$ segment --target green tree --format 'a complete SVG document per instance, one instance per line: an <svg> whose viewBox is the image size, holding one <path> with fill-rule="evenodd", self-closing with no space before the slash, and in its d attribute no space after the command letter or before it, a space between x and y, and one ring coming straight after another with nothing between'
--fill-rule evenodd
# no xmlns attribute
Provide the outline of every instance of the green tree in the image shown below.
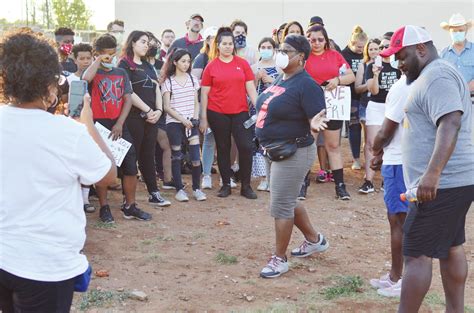
<svg viewBox="0 0 474 313"><path fill-rule="evenodd" d="M54 24L52 11L51 2L50 0L44 0L42 4L40 5L39 10L41 11L42 15L42 24L46 26L47 29L51 29L52 28Z"/></svg>
<svg viewBox="0 0 474 313"><path fill-rule="evenodd" d="M56 17L57 27L69 27L73 29L77 29L84 30L90 28L90 18L92 15L91 11L88 10L83 0L52 0L52 7Z"/></svg>

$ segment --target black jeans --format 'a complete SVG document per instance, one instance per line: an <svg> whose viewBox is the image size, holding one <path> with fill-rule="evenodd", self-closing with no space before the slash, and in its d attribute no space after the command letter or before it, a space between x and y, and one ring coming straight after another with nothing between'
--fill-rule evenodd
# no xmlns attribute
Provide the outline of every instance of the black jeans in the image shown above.
<svg viewBox="0 0 474 313"><path fill-rule="evenodd" d="M130 117L125 121L133 139L133 143L137 156L140 171L144 179L148 192L150 193L158 191L158 188L156 180L155 155L155 150L157 138L158 126L147 122L143 119L135 117Z"/></svg>
<svg viewBox="0 0 474 313"><path fill-rule="evenodd" d="M70 311L74 290L75 277L64 281L54 282L46 282L31 280L19 277L0 269L0 310L4 313L22 312L35 313L66 313Z"/></svg>
<svg viewBox="0 0 474 313"><path fill-rule="evenodd" d="M207 115L210 128L214 134L217 151L217 158L219 170L224 184L230 185L231 171L230 157L231 147L231 135L233 136L239 152L239 171L242 184L242 187L250 185L250 181L252 164L252 151L253 147L252 138L252 130L244 128L243 124L249 117L248 112L243 112L236 114L223 114L208 110Z"/></svg>

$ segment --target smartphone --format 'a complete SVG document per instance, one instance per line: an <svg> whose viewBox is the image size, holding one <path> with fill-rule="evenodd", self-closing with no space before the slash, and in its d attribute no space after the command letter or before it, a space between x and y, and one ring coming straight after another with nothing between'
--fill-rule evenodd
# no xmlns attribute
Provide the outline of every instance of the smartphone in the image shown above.
<svg viewBox="0 0 474 313"><path fill-rule="evenodd" d="M81 113L83 106L83 98L87 91L87 81L83 80L79 80L75 81L72 81L69 87L69 94L68 98L69 100L68 104L69 116L72 117L79 117Z"/></svg>
<svg viewBox="0 0 474 313"><path fill-rule="evenodd" d="M380 56L378 56L375 58L374 65L380 68L381 66L382 68L382 57Z"/></svg>

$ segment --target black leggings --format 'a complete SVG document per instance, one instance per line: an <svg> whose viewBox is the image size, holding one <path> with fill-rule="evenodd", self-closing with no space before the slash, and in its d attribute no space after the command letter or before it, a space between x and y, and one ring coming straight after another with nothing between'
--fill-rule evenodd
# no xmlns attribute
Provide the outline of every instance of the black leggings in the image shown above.
<svg viewBox="0 0 474 313"><path fill-rule="evenodd" d="M4 313L24 312L47 313L53 312L56 313L66 313L70 311L74 290L75 277L67 280L56 282L45 282L32 280L19 277L0 269L0 311Z"/></svg>
<svg viewBox="0 0 474 313"><path fill-rule="evenodd" d="M158 191L158 188L156 180L155 157L155 151L158 128L156 124L147 123L144 119L133 117L129 117L126 122L129 130L133 139L133 144L135 148L140 171L144 179L148 192L150 193Z"/></svg>
<svg viewBox="0 0 474 313"><path fill-rule="evenodd" d="M252 150L253 146L252 139L252 130L244 128L243 124L249 117L248 112L243 112L236 114L223 114L208 110L207 114L209 125L214 135L217 149L217 158L219 170L224 184L230 185L231 171L230 157L231 147L231 135L233 136L239 152L239 171L242 184L242 187L250 185L250 181L252 162Z"/></svg>

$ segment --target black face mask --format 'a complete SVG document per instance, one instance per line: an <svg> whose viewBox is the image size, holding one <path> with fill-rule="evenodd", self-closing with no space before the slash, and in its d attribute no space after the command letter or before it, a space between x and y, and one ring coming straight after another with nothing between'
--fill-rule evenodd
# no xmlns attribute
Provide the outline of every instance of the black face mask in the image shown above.
<svg viewBox="0 0 474 313"><path fill-rule="evenodd" d="M150 48L149 48L148 52L148 56L150 57L154 57L152 58L156 57L156 56L158 52L158 47L152 47Z"/></svg>

